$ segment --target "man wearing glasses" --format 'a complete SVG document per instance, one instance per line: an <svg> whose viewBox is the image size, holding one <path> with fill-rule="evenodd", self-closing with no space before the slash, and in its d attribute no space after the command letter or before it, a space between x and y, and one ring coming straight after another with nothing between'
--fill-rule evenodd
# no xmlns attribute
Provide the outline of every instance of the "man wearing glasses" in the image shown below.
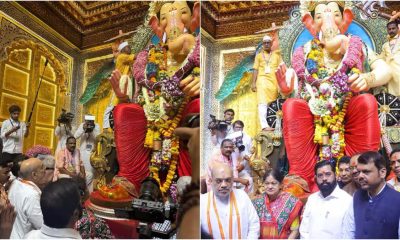
<svg viewBox="0 0 400 240"><path fill-rule="evenodd" d="M400 176L400 147L399 149L395 149L391 152L390 157L390 164L391 168L395 174L395 177L388 181L387 183L392 186L396 191L400 192L400 182L399 184Z"/></svg>

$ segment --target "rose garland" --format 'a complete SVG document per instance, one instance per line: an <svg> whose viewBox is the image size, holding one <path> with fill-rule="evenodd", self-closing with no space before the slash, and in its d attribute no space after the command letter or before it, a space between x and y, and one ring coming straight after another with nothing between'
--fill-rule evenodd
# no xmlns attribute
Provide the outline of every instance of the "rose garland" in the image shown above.
<svg viewBox="0 0 400 240"><path fill-rule="evenodd" d="M312 40L309 46L310 50L305 57L302 49L296 50L294 56L293 66L300 79L302 79L305 85L301 96L309 102L310 109L314 115L315 133L314 138L314 142L320 144L320 160L328 160L333 157L338 158L343 157L345 144L344 139L344 120L349 102L353 94L350 90L347 82L349 77L353 74L361 72L364 57L362 51L362 42L360 38L352 36L350 39L349 47L347 53L340 64L337 70L326 67L324 60L324 53L319 40L317 39Z"/></svg>

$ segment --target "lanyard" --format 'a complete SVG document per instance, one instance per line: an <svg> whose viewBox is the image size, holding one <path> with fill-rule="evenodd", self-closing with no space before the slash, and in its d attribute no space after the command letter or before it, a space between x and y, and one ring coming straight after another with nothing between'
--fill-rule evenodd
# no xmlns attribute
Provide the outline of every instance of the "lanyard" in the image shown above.
<svg viewBox="0 0 400 240"><path fill-rule="evenodd" d="M266 62L266 66L269 65L269 64L271 57L272 53L271 51L268 55L269 57L267 62L266 58L264 54L264 51L262 51L262 55L265 62Z"/></svg>
<svg viewBox="0 0 400 240"><path fill-rule="evenodd" d="M229 205L230 209L229 218L229 239L232 239L232 227L233 223L232 216L233 206L235 209L237 219L238 239L241 239L241 231L240 216L237 205L235 196L233 190L230 195L230 200ZM213 208L216 215L217 220L221 237L223 239L225 239L225 235L223 229L218 212L215 201L215 198L213 194L212 196L210 191L208 195L207 214L207 221L210 235L212 236L212 228L210 214L210 208L211 198L213 198Z"/></svg>

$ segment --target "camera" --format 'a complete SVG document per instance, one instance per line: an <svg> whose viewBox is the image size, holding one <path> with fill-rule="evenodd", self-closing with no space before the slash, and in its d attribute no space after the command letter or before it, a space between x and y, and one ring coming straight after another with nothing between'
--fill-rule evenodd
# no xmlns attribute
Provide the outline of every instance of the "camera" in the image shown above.
<svg viewBox="0 0 400 240"><path fill-rule="evenodd" d="M72 121L74 117L74 114L70 112L68 112L64 109L62 109L62 111L60 115L57 119L57 121L61 124L70 124Z"/></svg>
<svg viewBox="0 0 400 240"><path fill-rule="evenodd" d="M158 182L153 177L147 177L142 181L140 190L139 197L132 200L132 205L130 208L118 209L114 209L116 217L139 220L139 225L137 229L140 238L146 238L155 237L168 238L176 232L176 228L171 228L167 231L158 231L151 228L150 223L166 223L168 219L171 223L175 221L178 208L178 205L168 201L164 203Z"/></svg>
<svg viewBox="0 0 400 240"><path fill-rule="evenodd" d="M211 120L208 125L208 129L212 131L213 130L217 130L222 131L227 130L228 126L228 125L224 120L220 120L216 119L216 116L210 114Z"/></svg>
<svg viewBox="0 0 400 240"><path fill-rule="evenodd" d="M94 121L86 121L86 126L85 133L89 133L93 132L94 128L95 128L95 124Z"/></svg>
<svg viewBox="0 0 400 240"><path fill-rule="evenodd" d="M235 147L238 148L239 152L243 152L245 149L245 147L243 143L243 132L241 131L237 131L239 132L235 132L229 135L227 138L231 139L235 144Z"/></svg>
<svg viewBox="0 0 400 240"><path fill-rule="evenodd" d="M236 140L235 144L239 151L239 152L243 152L245 149L245 145L244 147L242 137L238 137L240 138L236 138Z"/></svg>

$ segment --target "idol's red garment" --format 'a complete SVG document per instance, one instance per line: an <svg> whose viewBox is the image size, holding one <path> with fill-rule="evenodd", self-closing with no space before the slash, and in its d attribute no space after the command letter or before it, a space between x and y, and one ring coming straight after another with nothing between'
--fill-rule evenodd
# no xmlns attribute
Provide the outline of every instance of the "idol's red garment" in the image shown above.
<svg viewBox="0 0 400 240"><path fill-rule="evenodd" d="M283 108L283 133L289 164L289 174L296 174L303 178L308 182L310 189L314 192L318 190L314 181L314 168L319 147L313 142L314 134L314 118L305 99L286 99ZM351 98L345 118L345 155L350 156L367 151L378 151L380 142L380 125L378 117L377 103L375 98L370 94L362 94Z"/></svg>
<svg viewBox="0 0 400 240"><path fill-rule="evenodd" d="M137 104L126 103L124 104L119 104L115 107L113 112L114 118L114 126L115 139L119 169L118 175L126 178L134 184L137 189L140 189L140 182L149 175L149 163L151 150L144 147L144 143L147 129L147 120L145 116L143 108ZM178 176L191 176L191 163L188 151L181 148L180 150L178 166ZM182 120L188 113L200 113L200 100L197 98L189 103L186 107L182 115Z"/></svg>

